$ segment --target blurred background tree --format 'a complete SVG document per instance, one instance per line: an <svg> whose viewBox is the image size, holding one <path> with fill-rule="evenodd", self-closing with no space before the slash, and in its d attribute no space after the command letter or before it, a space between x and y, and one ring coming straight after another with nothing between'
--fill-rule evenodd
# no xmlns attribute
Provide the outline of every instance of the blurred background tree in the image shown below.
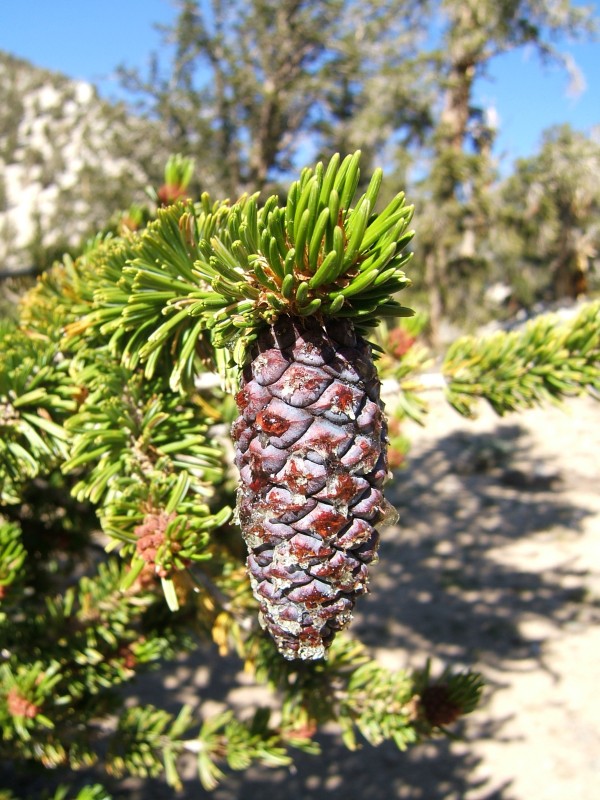
<svg viewBox="0 0 600 800"><path fill-rule="evenodd" d="M473 100L476 82L485 75L491 60L502 54L529 45L543 60L556 62L568 69L571 62L552 44L557 38L579 37L591 31L589 10L574 7L570 2L520 2L513 0L494 2L445 0L438 6L444 20L441 45L438 54L438 99L434 124L429 140L430 158L426 179L421 183L424 191L421 218L419 254L429 306L432 340L437 340L440 321L447 316L455 318L460 307L476 308L481 299L483 279L489 278L490 259L487 255L487 234L498 213L490 193L495 176L492 148L496 132L493 110L481 107Z"/></svg>
<svg viewBox="0 0 600 800"><path fill-rule="evenodd" d="M148 76L134 70L120 70L124 82L146 114L166 121L174 150L197 157L200 171L197 178L203 189L238 196L241 192L285 182L297 160L308 161L321 152L351 152L359 141L365 157L379 155L403 129L408 140L430 122L425 106L414 86L419 47L427 32L424 14L428 4L418 0L356 2L352 0L298 0L266 1L212 0L208 3L179 0L175 25L163 30L171 61L154 54Z"/></svg>
<svg viewBox="0 0 600 800"><path fill-rule="evenodd" d="M507 179L502 188L501 197L504 216L501 224L506 233L502 255L514 275L519 270L524 270L527 284L535 288L537 294L548 300L577 297L589 291L591 275L600 244L600 139L597 134L589 137L565 125L546 130L539 155L517 161L514 174Z"/></svg>

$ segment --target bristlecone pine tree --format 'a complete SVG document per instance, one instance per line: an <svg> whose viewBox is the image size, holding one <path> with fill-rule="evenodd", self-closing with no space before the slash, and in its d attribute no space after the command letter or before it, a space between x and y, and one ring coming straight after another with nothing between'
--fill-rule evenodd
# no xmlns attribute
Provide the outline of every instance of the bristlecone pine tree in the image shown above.
<svg viewBox="0 0 600 800"><path fill-rule="evenodd" d="M412 234L406 230L412 214L401 193L379 214L373 213L382 175L376 170L365 193L353 204L359 178L359 153L342 160L334 156L326 169L305 170L291 188L285 208L272 197L259 211L253 197L234 208L220 236L210 242L210 254L200 269L215 291L205 302L215 317L212 333L215 346L233 345L235 358L244 371L236 398L240 415L232 427L241 484L238 495L238 517L249 552L247 566L263 623L286 659L322 659L336 631L348 624L356 598L367 590L367 567L375 558L379 540L377 528L389 512L381 490L387 473L386 427L371 347L361 335L383 315L407 315L412 313L390 297L409 283L402 269L410 254L403 252Z"/></svg>

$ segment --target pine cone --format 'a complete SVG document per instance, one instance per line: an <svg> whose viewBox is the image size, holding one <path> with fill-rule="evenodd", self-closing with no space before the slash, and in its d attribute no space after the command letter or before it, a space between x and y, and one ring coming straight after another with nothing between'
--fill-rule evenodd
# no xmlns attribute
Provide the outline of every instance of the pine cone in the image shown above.
<svg viewBox="0 0 600 800"><path fill-rule="evenodd" d="M387 473L385 424L379 394L379 383L368 343L356 334L352 323L283 316L259 335L237 397L240 414L232 429L241 481L238 498L238 514L249 553L247 564L253 588L261 609L261 624L269 630L284 658L310 660L323 657L336 632L349 622L356 597L367 591L367 565L375 559L379 536L374 526L384 518L386 507L381 488Z"/></svg>

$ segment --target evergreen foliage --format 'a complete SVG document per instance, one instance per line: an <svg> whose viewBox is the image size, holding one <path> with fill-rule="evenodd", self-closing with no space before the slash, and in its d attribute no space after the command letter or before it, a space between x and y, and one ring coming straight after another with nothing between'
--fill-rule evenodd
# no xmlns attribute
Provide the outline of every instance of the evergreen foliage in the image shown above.
<svg viewBox="0 0 600 800"><path fill-rule="evenodd" d="M447 381L448 400L461 414L472 416L476 399L485 399L499 415L532 407L553 400L557 401L587 392L598 399L600 391L600 303L596 301L584 305L580 313L568 322L557 321L552 314L544 315L528 323L522 331L502 332L478 339L471 337L459 338L449 349L444 359L443 373Z"/></svg>
<svg viewBox="0 0 600 800"><path fill-rule="evenodd" d="M391 739L402 749L444 729L475 707L482 685L477 673L392 672L376 664L360 644L342 636L333 641L327 660L308 664L284 661L255 623L256 605L243 569L239 537L231 520L236 478L232 473L227 429L235 413L231 398L210 375L215 366L230 387L243 356L233 343L236 330L250 336L287 302L289 308L351 310L367 332L380 308L404 315L403 306L387 301L385 292L406 286L404 249L410 213L399 196L376 217L368 199L380 175L352 206L357 157L304 172L281 207L275 197L259 207L254 197L232 205L203 198L161 210L147 228L97 238L77 260L67 258L43 275L23 302L18 323L2 323L0 357L2 412L2 520L0 526L0 577L2 653L0 704L3 756L18 763L77 769L95 764L105 747L108 775L164 776L173 787L179 786L178 760L183 753L196 754L199 777L208 789L223 778L223 768L244 769L255 760L272 767L289 763L294 747L317 753L312 736L319 725L335 720L348 747ZM450 399L461 413L471 413L474 397L486 397L500 413L583 390L598 391L598 303L586 306L577 319L563 325L541 318L521 332L496 334L489 340L458 339L443 363ZM177 715L147 704L121 710L120 692L144 670L167 660L208 634L222 654L236 652L258 681L268 683L281 699L279 715L260 708L249 722L228 712L199 722L186 707ZM420 371L429 367L427 352L409 346L397 374L409 410ZM395 363L389 337L373 331L380 344L383 375ZM73 796L80 799L110 796L96 785ZM286 284L286 256L278 247L283 237L292 264ZM67 789L58 788L54 798L68 798ZM304 253L299 266L295 254L299 242ZM103 556L97 544L119 555ZM254 268L255 282L241 277ZM106 723L116 713L116 729Z"/></svg>
<svg viewBox="0 0 600 800"><path fill-rule="evenodd" d="M92 158L79 177L90 212L84 224L98 226L116 204L138 201L117 216L76 256L66 256L40 276L12 321L0 321L0 757L17 771L52 768L63 783L69 770L105 767L108 784L123 776L158 777L178 788L181 757L193 754L203 786L214 788L227 769L242 770L256 762L275 767L291 763L295 749L318 754L314 735L321 726L334 722L348 748L392 740L401 750L443 732L476 707L483 687L477 672L390 671L377 664L359 642L338 634L323 661L284 661L257 623L258 605L243 567L244 553L234 510L238 485L229 433L236 411L233 394L260 334L279 318L343 319L369 340L379 359L379 373L396 387L394 415L423 421L427 406L422 392L435 359L414 337L424 318L410 319L397 294L408 286L411 208L383 182L381 170L360 174L358 154L303 170L284 200L251 193L275 185L290 173L300 135L308 135L315 151L364 147L363 164L384 155L402 175L426 145L430 170L416 193L422 207L416 252L425 272L410 275L427 288L433 323L473 305L486 280L507 278L524 294L577 295L592 285L597 229L598 148L595 140L563 128L548 132L539 156L520 163L499 194L494 192L493 121L473 103L473 84L495 55L531 43L543 58L566 63L552 42L558 32L580 35L592 28L590 11L565 2L456 3L254 2L215 0L209 5L180 0L172 74L161 74L156 62L148 82L129 74L129 86L145 93L175 146L198 160L201 181L215 195L194 200L191 158L172 156L159 189L148 193L156 208L142 204L140 190L164 149L164 128L136 121L133 144L120 133L125 110L102 107L116 152L135 150L136 184L107 180L105 165ZM445 354L437 380L457 412L471 417L482 398L500 415L584 392L599 397L600 305L592 301L568 323L544 316L515 332L457 339ZM197 648L201 640L240 661L257 682L271 687L278 709L258 708L251 718L228 711L201 720L189 707L174 713L150 704L122 707L139 674ZM6 78L1 147L7 164L18 149L24 100L14 60L1 58ZM65 165L56 147L49 164L33 149L23 164L43 189ZM100 784L73 791L64 784L48 789L47 800L100 800L111 797ZM417 53L433 9L442 11L442 49ZM52 263L45 221L40 220L28 247L38 266ZM58 215L52 225L54 250L76 249ZM405 447L391 419L392 449ZM207 86L197 82L199 64L212 76ZM2 230L9 247L15 236L8 220ZM8 188L1 184L0 212L8 205ZM378 319L407 316L399 328ZM93 150L91 130L84 125L84 145ZM62 213L79 199L62 195ZM76 96L50 76L69 102ZM0 800L17 800L18 795L0 789Z"/></svg>
<svg viewBox="0 0 600 800"><path fill-rule="evenodd" d="M539 154L518 161L515 170L502 187L503 227L505 234L495 247L498 256L507 267L516 291L534 291L547 299L574 298L592 291L598 286L598 272L593 268L600 244L600 226L598 222L600 211L600 143L597 132L588 137L566 125L552 127L544 133Z"/></svg>
<svg viewBox="0 0 600 800"><path fill-rule="evenodd" d="M256 313L241 319L250 332L282 302L311 304L318 293L326 307L355 309L358 320L371 327L377 307L405 314L403 307L385 300L386 287L395 290L408 283L402 271L409 213L399 196L379 218L371 214L369 197L380 176L352 207L359 163L356 156L305 172L284 206L273 197L260 209L251 197L234 204L189 201L157 212L157 219L141 231L98 237L79 258L54 265L23 300L19 322L2 324L0 354L4 431L0 463L4 479L0 531L2 659L0 701L1 757L21 763L76 769L93 766L106 749L106 768L111 775L165 776L170 785L178 786L178 756L195 752L201 781L210 789L222 776L223 765L242 770L255 760L274 767L289 762L293 748L318 751L312 736L318 726L335 720L349 747L392 739L401 749L445 728L420 700L429 686L448 686L456 717L474 708L482 686L476 674L444 675L442 680L376 666L360 644L339 636L326 659L310 664L284 661L256 623L256 605L243 567L239 536L230 519L237 479L232 472L228 428L235 411L231 399L205 370L219 366L230 384L236 368L230 328L212 326L218 304L240 303L258 300ZM282 700L278 716L259 708L250 722L228 713L197 722L187 708L176 716L148 704L122 710L120 694L144 670L194 646L202 634L212 638L222 654L235 651L258 681L268 683ZM300 269L295 260L291 293L282 292L285 260L275 248L278 236L287 236L288 247L305 239ZM331 251L339 261L326 282L312 281ZM304 233L297 234L285 211L296 204L296 217L312 216ZM259 267L244 299L240 288L252 254ZM329 228L314 196L328 209L338 193L342 198ZM145 321L129 324L131 308ZM161 347L141 351L151 339ZM116 713L117 728L106 724ZM342 253L334 246L342 233Z"/></svg>
<svg viewBox="0 0 600 800"><path fill-rule="evenodd" d="M525 410L547 403L560 403L578 395L587 394L597 400L600 396L600 301L591 301L581 305L578 312L566 317L550 312L532 319L519 329L506 331L501 330L481 336L459 336L447 349L441 360L436 359L431 351L408 334L404 328L398 328L403 351L400 355L393 333L380 336L382 352L379 368L380 376L393 381L398 390L390 404L390 412L398 419L408 418L425 425L428 407L424 390L434 388L443 390L448 401L460 415L471 418L476 417L479 401L486 401L499 416ZM417 329L425 326L424 320L417 320ZM439 366L440 372L433 372L434 366Z"/></svg>

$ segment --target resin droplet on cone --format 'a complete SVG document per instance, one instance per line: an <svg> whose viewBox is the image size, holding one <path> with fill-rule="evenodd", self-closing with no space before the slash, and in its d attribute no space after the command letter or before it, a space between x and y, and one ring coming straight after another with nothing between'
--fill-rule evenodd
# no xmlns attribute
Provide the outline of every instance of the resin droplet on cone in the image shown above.
<svg viewBox="0 0 600 800"><path fill-rule="evenodd" d="M379 395L379 383L368 343L355 334L352 322L282 316L272 327L262 331L253 350L237 398L240 415L232 427L241 479L238 500L238 514L249 553L247 563L253 588L261 609L261 620L287 659L322 659L335 633L349 622L356 597L367 590L367 565L374 560L380 538L375 527L385 516L386 504L381 489L387 473L386 450L386 427Z"/></svg>

